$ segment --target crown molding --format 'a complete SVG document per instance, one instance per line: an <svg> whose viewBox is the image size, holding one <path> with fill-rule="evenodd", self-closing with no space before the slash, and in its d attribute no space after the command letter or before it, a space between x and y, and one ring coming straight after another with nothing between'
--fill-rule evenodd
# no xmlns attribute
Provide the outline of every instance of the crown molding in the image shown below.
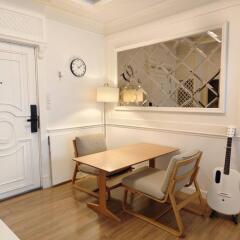
<svg viewBox="0 0 240 240"><path fill-rule="evenodd" d="M178 9L175 13L169 14L164 16L164 12L168 9L172 7L175 0L171 0L173 1L168 1L163 4L160 4L155 6L136 13L130 16L114 21L108 23L104 25L104 34L109 35L143 25L146 25L150 23L159 21L164 22L175 22L178 17L178 21L182 21L198 16L205 15L209 13L229 8L234 7L240 4L240 0L222 0L215 2L196 6L188 10L184 10L184 6L181 5L180 1L175 3L175 8Z"/></svg>
<svg viewBox="0 0 240 240"><path fill-rule="evenodd" d="M105 23L102 21L98 21L86 15L86 9L78 11L80 12L73 11L63 6L55 4L50 1L44 0L36 0L34 1L44 7L44 15L48 18L62 23L71 25L75 27L100 34L109 35L136 27L148 24L154 22L169 22L182 21L187 20L193 17L207 14L213 12L232 7L240 5L240 0L220 0L212 3L208 3L208 0L199 1L197 5L193 5L191 0L185 0L183 5L180 0L172 0L164 1L160 3L155 5L136 12L130 15ZM96 9L100 6L104 6L104 4L107 4L113 0L103 0L96 4ZM190 8L186 10L186 5L189 3Z"/></svg>
<svg viewBox="0 0 240 240"><path fill-rule="evenodd" d="M51 19L60 22L64 24L68 24L74 27L80 28L85 30L100 34L104 34L104 24L98 22L89 18L88 18L74 14L68 11L58 8L50 6L47 6L45 9L45 16L49 19Z"/></svg>

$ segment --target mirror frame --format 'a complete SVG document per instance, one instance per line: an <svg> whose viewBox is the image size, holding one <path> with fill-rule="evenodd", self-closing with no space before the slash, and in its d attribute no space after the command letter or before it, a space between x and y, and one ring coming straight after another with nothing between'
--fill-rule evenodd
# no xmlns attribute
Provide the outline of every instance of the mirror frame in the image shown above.
<svg viewBox="0 0 240 240"><path fill-rule="evenodd" d="M209 27L203 28L186 33L178 34L173 36L169 38L161 39L156 39L151 41L141 42L134 44L118 48L115 49L114 54L114 65L115 69L114 80L114 86L118 86L117 56L119 52L132 49L151 45L172 40L190 36L196 34L203 33L201 32L209 31L213 30L217 28L222 28L222 38L221 61L221 67L220 82L219 93L220 97L219 102L219 108L199 108L195 107L191 108L177 107L159 107L137 106L116 106L113 110L122 111L152 111L171 112L175 112L210 113L225 113L226 109L226 93L227 71L227 56L228 34L228 22L224 22L226 23L216 25Z"/></svg>

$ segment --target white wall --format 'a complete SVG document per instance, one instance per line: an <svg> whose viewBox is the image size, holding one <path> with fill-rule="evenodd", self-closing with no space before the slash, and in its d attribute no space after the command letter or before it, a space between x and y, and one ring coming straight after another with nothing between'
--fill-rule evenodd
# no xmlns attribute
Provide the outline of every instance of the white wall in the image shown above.
<svg viewBox="0 0 240 240"><path fill-rule="evenodd" d="M46 82L47 94L48 124L48 128L63 128L82 125L101 124L101 104L96 103L96 88L103 84L105 72L104 51L104 36L83 30L48 19L47 22L47 45L46 60L47 64L46 68L47 76ZM85 61L87 68L85 76L78 78L74 77L70 70L70 63L73 57L80 57ZM58 73L60 71L63 77L59 80Z"/></svg>
<svg viewBox="0 0 240 240"><path fill-rule="evenodd" d="M229 41L227 67L226 110L225 114L218 114L163 112L123 111L115 111L113 107L109 109L108 118L108 142L113 146L121 145L130 142L152 142L180 147L181 148L199 148L204 152L203 159L201 163L200 184L203 190L207 189L212 169L218 165L222 166L224 162L226 140L222 137L226 132L227 125L235 125L239 128L240 111L239 82L240 70L238 64L240 60L239 44L240 40L239 28L240 16L239 14L240 10L239 1L235 7L228 7L220 2L217 4L213 4L148 24L107 36L107 76L116 83L116 65L114 53L115 49L138 43L156 40L164 40L173 38L176 36L187 34L198 30L218 25L225 22L229 22ZM233 153L232 166L240 170L239 151L239 142L235 138Z"/></svg>
<svg viewBox="0 0 240 240"><path fill-rule="evenodd" d="M48 114L48 135L50 136L51 152L52 183L55 184L71 179L73 171L73 164L71 159L73 156L73 147L72 140L78 135L101 131L102 113L102 104L96 102L96 87L103 85L105 72L105 59L104 36L83 30L48 19L47 24L46 79L46 94L47 102L46 106ZM74 77L70 71L70 62L73 57L80 57L85 61L87 68L86 74L81 78ZM59 80L58 72L61 71L63 77Z"/></svg>

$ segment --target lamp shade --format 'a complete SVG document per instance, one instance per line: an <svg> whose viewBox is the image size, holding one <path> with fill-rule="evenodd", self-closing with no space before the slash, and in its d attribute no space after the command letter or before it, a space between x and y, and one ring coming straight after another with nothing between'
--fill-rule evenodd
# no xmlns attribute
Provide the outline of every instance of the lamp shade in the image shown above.
<svg viewBox="0 0 240 240"><path fill-rule="evenodd" d="M119 88L114 87L104 86L105 87L101 87L97 88L97 102L118 102L119 100Z"/></svg>

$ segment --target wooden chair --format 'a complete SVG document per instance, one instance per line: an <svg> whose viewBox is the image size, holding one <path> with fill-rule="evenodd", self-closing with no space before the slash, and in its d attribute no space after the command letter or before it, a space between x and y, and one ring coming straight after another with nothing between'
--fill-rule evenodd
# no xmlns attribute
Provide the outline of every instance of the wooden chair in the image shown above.
<svg viewBox="0 0 240 240"><path fill-rule="evenodd" d="M95 153L108 150L107 149L104 135L100 134L90 134L92 135L87 135L79 137L77 137L73 140L74 152L75 157L78 157ZM73 173L72 182L75 188L90 195L98 198L98 188L92 191L88 189L82 187L75 181L79 180L77 178L77 173L82 172L89 175L96 176L98 184L98 180L99 170L93 167L83 164L76 162L74 171ZM127 168L114 173L107 175L108 181L107 180L107 185L106 187L108 195L108 199L111 197L110 190L119 187L121 184L121 180L122 180L121 176L126 176L129 171L131 171L131 168Z"/></svg>
<svg viewBox="0 0 240 240"><path fill-rule="evenodd" d="M144 167L135 171L129 176L123 179L122 184L125 189L123 200L123 208L126 212L152 224L176 236L180 237L184 237L184 226L180 214L180 210L184 208L187 204L196 199L199 200L202 211L200 212L187 209L199 215L204 215L204 205L200 190L196 179L199 168L199 162L203 152L198 151L191 154L181 154L173 157L170 162L166 171L148 167ZM133 193L131 194L137 193L141 194L160 203L170 203L169 208L162 212L158 218L162 216L170 210L172 209L175 216L178 229L172 228L157 221L130 210L127 205L128 192ZM178 204L175 197L175 193L184 187L188 187L194 183L195 188L195 192L188 196L180 202Z"/></svg>

